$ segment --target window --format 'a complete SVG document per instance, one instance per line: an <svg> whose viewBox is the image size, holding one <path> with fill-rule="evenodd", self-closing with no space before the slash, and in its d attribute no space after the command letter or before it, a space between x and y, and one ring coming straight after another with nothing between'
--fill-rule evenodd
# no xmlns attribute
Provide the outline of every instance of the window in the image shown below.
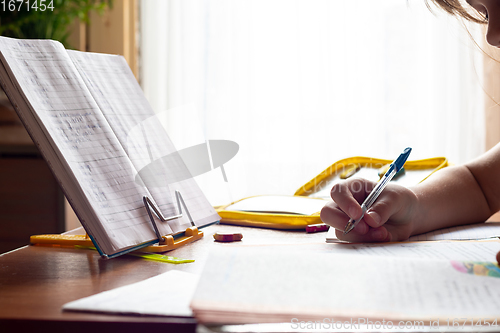
<svg viewBox="0 0 500 333"><path fill-rule="evenodd" d="M141 2L141 83L153 107L166 121L168 131L179 150L212 139L232 140L240 144L240 152L224 166L229 182L225 184L220 172L212 171L196 178L213 205L228 203L246 196L262 194L290 194L331 164L342 158L361 155L393 159L407 146L413 147L411 159L445 156L455 163L462 163L484 152L484 127L482 79L482 54L458 19L436 11L432 14L422 1L381 0L319 1L291 0L241 1L156 0ZM467 27L473 36L482 36L479 27Z"/></svg>

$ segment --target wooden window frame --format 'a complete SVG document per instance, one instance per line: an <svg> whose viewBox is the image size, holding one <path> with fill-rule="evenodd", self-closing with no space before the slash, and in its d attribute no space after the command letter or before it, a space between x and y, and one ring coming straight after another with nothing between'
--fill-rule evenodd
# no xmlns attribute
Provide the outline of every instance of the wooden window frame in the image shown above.
<svg viewBox="0 0 500 333"><path fill-rule="evenodd" d="M138 0L121 0L119 1L114 1L111 9L108 8L102 15L95 12L90 13L90 24L85 24L79 21L73 23L72 32L68 42L77 50L101 53L116 54L124 56L137 79L139 77L138 68L138 26Z"/></svg>

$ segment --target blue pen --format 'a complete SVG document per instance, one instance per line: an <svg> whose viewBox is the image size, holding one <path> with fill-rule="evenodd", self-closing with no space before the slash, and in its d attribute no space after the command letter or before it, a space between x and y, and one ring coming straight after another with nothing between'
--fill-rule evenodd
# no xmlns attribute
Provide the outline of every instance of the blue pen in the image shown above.
<svg viewBox="0 0 500 333"><path fill-rule="evenodd" d="M359 222L363 218L365 213L372 205L387 185L391 180L404 165L410 154L412 149L408 147L403 152L390 166L388 170L383 177L377 184L364 201L361 206L362 210L362 214L360 218L356 220L351 218L347 224L344 230L344 235L350 232Z"/></svg>

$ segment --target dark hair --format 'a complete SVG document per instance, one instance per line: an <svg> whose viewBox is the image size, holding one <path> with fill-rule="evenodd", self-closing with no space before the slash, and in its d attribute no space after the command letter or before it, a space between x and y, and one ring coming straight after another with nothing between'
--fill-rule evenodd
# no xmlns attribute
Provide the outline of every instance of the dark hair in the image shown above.
<svg viewBox="0 0 500 333"><path fill-rule="evenodd" d="M463 6L460 0L426 0L426 4L430 9L429 1L431 1L438 6L443 9L450 14L459 16L464 18L467 20L477 23L484 24L488 23L487 17L482 13L474 9L472 11L469 9Z"/></svg>

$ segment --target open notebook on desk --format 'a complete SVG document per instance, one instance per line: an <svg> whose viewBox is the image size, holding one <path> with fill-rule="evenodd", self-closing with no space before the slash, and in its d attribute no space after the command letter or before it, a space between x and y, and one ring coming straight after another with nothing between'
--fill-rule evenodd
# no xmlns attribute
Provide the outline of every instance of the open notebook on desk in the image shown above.
<svg viewBox="0 0 500 333"><path fill-rule="evenodd" d="M196 291L194 307L205 321L213 320L217 323L287 321L294 317L307 320L319 315L329 313L327 318L340 320L344 295L352 293L358 301L351 309L353 315L364 317L374 312L365 312L363 296L371 303L372 310L379 307L382 311L397 307L394 303L403 304L398 310L400 317L414 316L413 297L418 291L411 288L425 284L418 279L425 274L437 280L434 291L449 282L448 294L435 295L424 302L430 305L438 301L443 303L442 310L451 313L460 307L446 301L453 298L452 290L466 291L467 285L453 285L453 281L460 283L471 280L470 288L500 282L500 269L491 262L500 248L500 242L495 240L463 242L428 242L377 244L330 244L314 242L290 245L253 246L244 240L240 244L214 246L200 280L197 275L173 270L134 284L107 291L65 304L62 309L76 311L169 316L188 316L192 314L187 307L196 290L185 286L194 286L198 280L200 284ZM462 298L464 303L480 299L484 295L471 293L454 296ZM437 272L426 270L432 267L439 267L440 272L446 272L447 276L436 276ZM352 280L353 286L351 290L345 285L339 283L348 279ZM392 300L385 297L375 298L384 291L392 294ZM492 295L483 301L490 304L496 296ZM385 313L387 320L393 319L394 313ZM358 290L369 290L373 292L356 294ZM259 313L258 318L249 319L255 312ZM167 304L161 301L166 298L172 301ZM292 316L287 320L283 318L285 314ZM261 234L268 230L256 229ZM400 268L396 262L405 262ZM393 265L392 271L385 271ZM417 272L415 277L410 272Z"/></svg>
<svg viewBox="0 0 500 333"><path fill-rule="evenodd" d="M476 240L494 238L500 238L500 222L489 222L487 223L480 223L441 229L418 235L412 236L407 240L412 242L419 241L430 241L453 240ZM325 239L327 243L335 243L340 242L336 236L334 228L330 228Z"/></svg>
<svg viewBox="0 0 500 333"><path fill-rule="evenodd" d="M190 175L188 170L163 128L155 118L154 114L124 58L119 56L65 50L61 43L49 40L19 40L0 37L0 79L2 86L32 138L52 170L80 221L102 255L112 257L156 241L157 237L143 202L143 197L147 196L165 216L177 215L174 192L180 192L195 224L201 226L217 221L219 217ZM184 216L169 223L157 223L160 235L176 234L186 229L190 224L189 219Z"/></svg>
<svg viewBox="0 0 500 333"><path fill-rule="evenodd" d="M326 324L332 321L347 322L363 320L391 322L395 332L400 322L416 321L422 326L438 321L442 327L459 325L461 329L465 326L489 325L498 325L500 318L498 311L500 292L500 270L494 261L495 255L500 249L500 241L451 242L426 242L370 245L336 244L322 244L321 251L306 251L302 245L299 250L247 247L219 248L211 252L201 276L191 304L195 316L201 323L214 324L234 324L276 322L288 323L313 321ZM393 331L387 328L380 331Z"/></svg>

